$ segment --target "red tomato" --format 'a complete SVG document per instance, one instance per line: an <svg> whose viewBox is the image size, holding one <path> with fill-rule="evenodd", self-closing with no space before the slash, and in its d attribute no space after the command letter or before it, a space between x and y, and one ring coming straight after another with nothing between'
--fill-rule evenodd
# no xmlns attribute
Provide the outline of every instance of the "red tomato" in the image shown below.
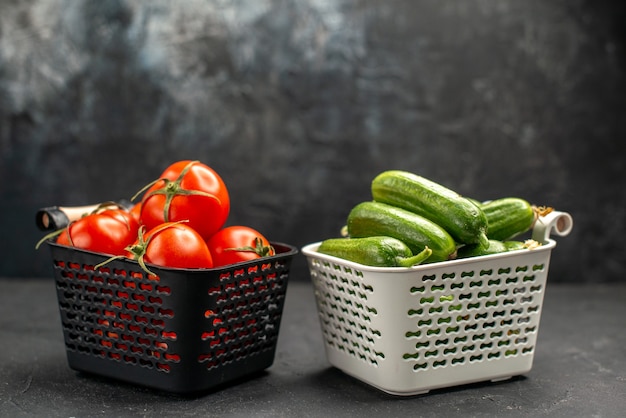
<svg viewBox="0 0 626 418"><path fill-rule="evenodd" d="M139 223L140 223L141 205L141 203L137 203L129 211L137 221Z"/></svg>
<svg viewBox="0 0 626 418"><path fill-rule="evenodd" d="M142 264L147 263L166 267L181 268L213 268L212 258L205 241L194 229L184 223L169 222L160 225L143 234L144 227L142 226L139 233L139 239L130 247L130 251L125 255L129 258L136 259Z"/></svg>
<svg viewBox="0 0 626 418"><path fill-rule="evenodd" d="M89 214L70 223L57 238L57 243L65 245L111 255L125 255L125 248L136 240L139 226L134 217L127 211L123 209L106 209L102 211Z"/></svg>
<svg viewBox="0 0 626 418"><path fill-rule="evenodd" d="M149 230L162 223L168 222L187 221L189 226L195 229L206 240L221 228L226 221L230 210L230 202L228 190L220 176L212 169L206 165L197 161L185 161L177 162L171 165L163 172L161 176L146 192L142 199L141 214L141 222Z"/></svg>
<svg viewBox="0 0 626 418"><path fill-rule="evenodd" d="M274 249L263 235L254 229L246 226L229 226L215 233L207 242L208 246L213 258L214 267L217 267L255 259L266 256L275 255Z"/></svg>

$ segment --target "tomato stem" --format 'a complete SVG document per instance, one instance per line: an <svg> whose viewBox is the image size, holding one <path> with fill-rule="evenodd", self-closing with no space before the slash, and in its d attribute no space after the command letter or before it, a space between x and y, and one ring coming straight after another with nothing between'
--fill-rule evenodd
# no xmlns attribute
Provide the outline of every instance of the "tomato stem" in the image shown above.
<svg viewBox="0 0 626 418"><path fill-rule="evenodd" d="M261 257L275 255L275 250L272 245L264 246L261 238L255 236L254 243L255 247L249 246L240 247L234 248L227 248L223 251L232 251L249 252L253 252Z"/></svg>
<svg viewBox="0 0 626 418"><path fill-rule="evenodd" d="M120 255L115 255L117 256L113 256L102 262L94 266L94 269L99 269L110 262L117 259L124 258L124 256Z"/></svg>
<svg viewBox="0 0 626 418"><path fill-rule="evenodd" d="M175 196L179 196L198 195L215 199L218 205L221 205L221 201L215 195L201 191L184 189L181 185L182 181L193 165L200 162L198 161L192 161L187 164L174 181L166 178L160 178L143 187L140 191L135 194L131 200L135 199L137 196L157 183L163 180L164 186L150 192L143 200L144 201L151 196L161 194L165 196L166 200L163 209L163 216L164 222L169 222L169 211L172 201Z"/></svg>
<svg viewBox="0 0 626 418"><path fill-rule="evenodd" d="M148 246L153 236L159 232L163 230L174 226L178 224L188 222L187 220L183 220L175 222L161 225L152 230L153 231L149 238L146 241L144 234L145 230L145 226L143 225L139 228L137 241L136 243L125 248L129 253L133 254L133 255L140 266L146 273L156 276L156 274L149 270L146 265L144 259Z"/></svg>
<svg viewBox="0 0 626 418"><path fill-rule="evenodd" d="M126 250L132 254L135 258L142 269L149 274L153 275L155 274L146 267L144 260L144 256L146 252L148 244L149 244L151 237L146 240L144 239L145 226L142 225L138 231L138 236L137 243L126 247Z"/></svg>
<svg viewBox="0 0 626 418"><path fill-rule="evenodd" d="M39 240L36 244L35 248L37 251L43 242L44 242L57 236L61 234L65 229L66 228L64 228L52 232L47 234Z"/></svg>

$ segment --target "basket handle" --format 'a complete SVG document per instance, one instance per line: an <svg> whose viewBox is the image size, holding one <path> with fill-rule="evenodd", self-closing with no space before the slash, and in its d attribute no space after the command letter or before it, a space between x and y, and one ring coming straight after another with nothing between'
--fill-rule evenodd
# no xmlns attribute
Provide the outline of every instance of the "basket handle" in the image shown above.
<svg viewBox="0 0 626 418"><path fill-rule="evenodd" d="M555 210L544 216L539 216L534 224L532 234L532 239L541 243L545 243L549 240L550 234L553 230L557 236L566 236L571 232L573 225L573 220L570 214L566 212L557 211Z"/></svg>
<svg viewBox="0 0 626 418"><path fill-rule="evenodd" d="M80 218L84 215L92 212L97 209L100 204L92 204L94 205L76 206L53 206L39 209L36 214L36 226L42 231L54 231L66 227L71 222ZM132 207L132 203L126 200L122 200L117 203L122 206L130 209Z"/></svg>

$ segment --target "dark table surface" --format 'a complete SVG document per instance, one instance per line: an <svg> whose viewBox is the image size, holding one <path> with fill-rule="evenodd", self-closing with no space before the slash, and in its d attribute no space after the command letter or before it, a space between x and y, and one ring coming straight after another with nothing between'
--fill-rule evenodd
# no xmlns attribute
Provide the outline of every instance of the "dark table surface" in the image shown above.
<svg viewBox="0 0 626 418"><path fill-rule="evenodd" d="M383 393L346 375L328 364L325 355L312 286L308 281L292 281L289 285L274 365L264 372L242 382L194 397L167 394L73 371L67 364L53 279L0 279L0 416L15 417L25 416L66 417L111 416L243 416L249 417L298 416L320 417L375 416L545 416L622 417L626 407L626 285L581 286L550 284L546 290L537 345L532 369L528 374L498 383L482 383L432 391L424 395L400 398Z"/></svg>

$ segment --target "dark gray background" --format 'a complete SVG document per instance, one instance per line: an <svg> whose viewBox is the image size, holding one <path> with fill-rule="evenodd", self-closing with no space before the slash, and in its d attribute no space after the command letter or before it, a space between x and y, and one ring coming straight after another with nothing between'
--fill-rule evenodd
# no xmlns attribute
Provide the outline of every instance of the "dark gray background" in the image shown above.
<svg viewBox="0 0 626 418"><path fill-rule="evenodd" d="M244 223L263 231L270 239L299 246L336 235L352 205L370 198L369 183L378 172L395 167L415 172L479 200L514 195L573 214L574 232L559 240L552 258L550 280L568 282L623 281L626 195L623 191L626 94L626 9L622 2L605 0L381 1L376 0L122 1L0 0L0 276L19 277L50 276L48 251L33 249L42 234L34 225L35 210L49 205L78 205L128 197L177 159L199 159L219 171L230 189L232 201L231 224ZM294 279L307 278L304 256L296 259Z"/></svg>

